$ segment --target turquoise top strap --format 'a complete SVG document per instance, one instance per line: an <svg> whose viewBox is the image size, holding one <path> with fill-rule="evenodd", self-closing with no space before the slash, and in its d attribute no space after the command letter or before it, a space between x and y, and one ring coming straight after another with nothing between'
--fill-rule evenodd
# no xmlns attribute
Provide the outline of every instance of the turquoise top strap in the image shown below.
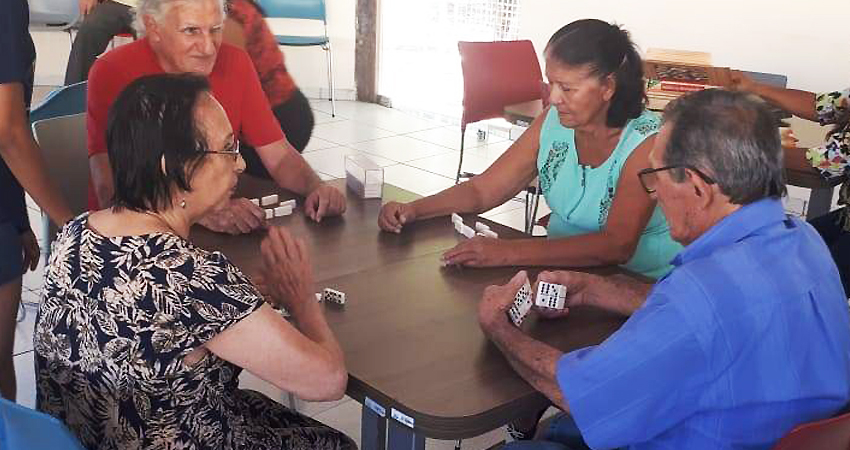
<svg viewBox="0 0 850 450"><path fill-rule="evenodd" d="M660 118L653 112L645 111L637 118L630 120L624 128L617 145L607 160L597 167L591 167L579 164L574 137L574 130L561 125L556 108L550 108L541 129L538 165L540 186L547 203L552 211L548 228L549 237L554 238L593 233L601 230L606 223L622 168L630 155L647 137L657 132L660 126ZM641 237L634 255L623 267L648 276L659 277L671 270L670 262L682 247L670 238L668 225L659 207L656 207Z"/></svg>

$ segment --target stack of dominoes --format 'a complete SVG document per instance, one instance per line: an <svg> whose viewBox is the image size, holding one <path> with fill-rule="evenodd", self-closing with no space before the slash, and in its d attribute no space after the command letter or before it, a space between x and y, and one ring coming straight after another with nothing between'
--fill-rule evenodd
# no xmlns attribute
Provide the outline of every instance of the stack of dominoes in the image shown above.
<svg viewBox="0 0 850 450"><path fill-rule="evenodd" d="M530 310L532 306L531 296L532 296L531 286L528 280L526 280L525 284L521 287L517 293L513 304L508 311L508 316L516 326L520 326Z"/></svg>
<svg viewBox="0 0 850 450"><path fill-rule="evenodd" d="M563 285L539 281L536 299L535 303L537 306L555 309L564 309L567 292L566 286Z"/></svg>
<svg viewBox="0 0 850 450"><path fill-rule="evenodd" d="M474 229L464 224L461 216L455 213L452 213L451 218L452 222L456 231L468 238L471 238L475 236L477 230L477 235L488 237L496 238L499 236L495 232L491 231L487 225L481 222L475 222L475 229Z"/></svg>
<svg viewBox="0 0 850 450"><path fill-rule="evenodd" d="M258 206L264 207L266 219L271 219L277 217L283 217L292 214L293 210L296 205L296 201L295 199L279 202L279 198L277 194L273 194L259 199L252 199L251 202Z"/></svg>

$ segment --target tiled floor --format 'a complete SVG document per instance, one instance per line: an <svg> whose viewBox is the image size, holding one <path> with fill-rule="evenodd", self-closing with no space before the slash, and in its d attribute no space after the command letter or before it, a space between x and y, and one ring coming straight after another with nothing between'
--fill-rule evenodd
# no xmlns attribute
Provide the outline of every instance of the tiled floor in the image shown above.
<svg viewBox="0 0 850 450"><path fill-rule="evenodd" d="M313 102L317 125L303 157L325 180L344 176L344 155L364 153L384 168L386 182L423 195L435 193L452 185L459 155L459 127L426 121L420 118L376 105L354 102L337 102L336 117L330 115L330 102L319 100ZM32 334L36 307L41 287L41 265L39 270L26 276L24 298L27 309L26 319L16 328L15 355L19 402L30 407L34 406L35 390L33 371ZM360 432L360 405L347 397L338 402L312 403L297 401L299 410L349 434L359 442ZM486 139L478 140L477 129L471 126L466 133L464 170L481 172L508 148L510 141L495 132L488 133ZM518 229L522 228L524 221L523 201L515 199L484 214L487 218ZM243 373L241 380L243 386L260 391L284 404L289 400L286 394L248 373ZM464 442L463 449L488 448L505 437L501 429ZM428 440L428 448L454 448L454 442ZM51 89L36 88L34 105ZM31 223L39 224L38 211L31 202ZM791 192L797 197L806 198L807 193L798 189ZM548 213L546 205L542 202L538 216Z"/></svg>
<svg viewBox="0 0 850 450"><path fill-rule="evenodd" d="M336 117L330 116L330 102L314 101L316 124L312 138L304 153L305 159L325 180L344 176L344 156L350 154L365 154L384 168L386 182L423 195L432 194L453 185L459 154L459 127L426 121L420 118L376 105L353 102L337 102ZM35 400L35 385L33 371L32 332L41 288L42 264L38 270L25 276L24 301L27 313L24 321L18 324L14 349L19 402L33 408ZM324 403L296 402L299 410L349 434L359 442L360 432L360 405L346 396L342 401ZM477 128L470 127L466 133L464 170L481 172L509 147L510 141L494 132L483 140L478 140ZM518 198L483 214L492 220L521 229L524 221L523 202ZM260 391L284 404L289 401L287 394L248 373L244 373L240 379L242 386ZM504 438L504 431L500 429L463 442L463 449L486 449ZM428 449L454 448L454 442L428 440ZM37 87L33 104L37 104L50 91L50 87ZM30 200L31 223L40 224L40 214ZM549 211L543 203L540 212L541 216Z"/></svg>

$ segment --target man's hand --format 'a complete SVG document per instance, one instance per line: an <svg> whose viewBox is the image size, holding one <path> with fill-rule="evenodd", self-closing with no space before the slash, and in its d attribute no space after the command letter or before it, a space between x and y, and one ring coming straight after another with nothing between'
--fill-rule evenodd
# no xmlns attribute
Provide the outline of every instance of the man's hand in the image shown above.
<svg viewBox="0 0 850 450"><path fill-rule="evenodd" d="M459 265L471 267L493 267L510 265L513 248L514 244L507 240L478 236L476 236L471 239L462 242L446 252L442 255L443 262L447 265Z"/></svg>
<svg viewBox="0 0 850 450"><path fill-rule="evenodd" d="M258 207L245 198L235 198L229 200L223 208L212 212L208 214L199 221L199 224L213 231L235 235L249 233L253 231L266 226L265 214L262 208Z"/></svg>
<svg viewBox="0 0 850 450"><path fill-rule="evenodd" d="M268 294L267 301L285 308L295 316L306 305L316 305L313 289L313 275L308 253L302 240L294 238L284 227L271 227L267 237L261 242L261 251L264 263L263 269L258 279L260 284L259 288L264 294Z"/></svg>
<svg viewBox="0 0 850 450"><path fill-rule="evenodd" d="M735 91L751 93L754 93L757 84L752 78L740 71L736 70L731 70L730 73L729 84L725 87L730 90Z"/></svg>
<svg viewBox="0 0 850 450"><path fill-rule="evenodd" d="M87 16L98 4L98 0L79 0L79 9L81 17Z"/></svg>
<svg viewBox="0 0 850 450"><path fill-rule="evenodd" d="M323 217L339 215L345 212L346 208L346 200L344 194L335 188L323 182L307 196L304 205L305 214L316 222L321 222Z"/></svg>
<svg viewBox="0 0 850 450"><path fill-rule="evenodd" d="M487 333L494 327L507 322L508 318L506 313L513 303L516 295L519 290L528 279L526 271L519 271L507 284L500 286L490 286L485 289L482 299L479 304L478 311L478 318L482 329Z"/></svg>
<svg viewBox="0 0 850 450"><path fill-rule="evenodd" d="M379 213L378 224L381 229L389 232L400 233L404 225L416 221L416 214L414 209L410 204L391 201L384 205Z"/></svg>
<svg viewBox="0 0 850 450"><path fill-rule="evenodd" d="M23 266L30 271L34 271L38 265L40 257L40 250L36 238L31 230L28 229L20 235L23 249Z"/></svg>
<svg viewBox="0 0 850 450"><path fill-rule="evenodd" d="M604 278L594 275L581 272L563 271L544 271L539 274L531 292L537 293L537 284L542 281L550 283L559 284L565 286L567 291L567 296L565 300L565 309L559 310L549 308L534 306L543 318L557 318L566 316L569 312L569 307L592 303L593 292L595 287L605 282Z"/></svg>

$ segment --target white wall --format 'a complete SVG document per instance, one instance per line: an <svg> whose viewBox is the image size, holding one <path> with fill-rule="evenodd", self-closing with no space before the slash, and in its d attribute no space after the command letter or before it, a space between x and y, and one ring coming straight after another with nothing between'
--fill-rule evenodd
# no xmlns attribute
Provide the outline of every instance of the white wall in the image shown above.
<svg viewBox="0 0 850 450"><path fill-rule="evenodd" d="M688 0L629 1L625 0L522 0L520 36L532 40L537 51L541 52L552 33L565 24L580 18L596 18L621 24L630 31L633 39L643 50L654 47L711 52L714 65L756 71L787 74L789 87L818 91L840 89L850 86L850 6L847 0L812 0L808 1L774 0L716 0L707 2Z"/></svg>
<svg viewBox="0 0 850 450"><path fill-rule="evenodd" d="M328 0L328 31L333 48L336 97L353 99L355 87L354 75L355 19L356 0ZM309 97L327 96L326 60L324 52L317 47L296 48L292 47L281 47L285 55L287 67L297 83ZM67 33L51 31L33 31L32 35L35 42L38 54L36 74L36 85L59 85L63 83L70 45ZM322 34L321 24L311 21L302 21L274 19L269 21L273 32L284 34Z"/></svg>

